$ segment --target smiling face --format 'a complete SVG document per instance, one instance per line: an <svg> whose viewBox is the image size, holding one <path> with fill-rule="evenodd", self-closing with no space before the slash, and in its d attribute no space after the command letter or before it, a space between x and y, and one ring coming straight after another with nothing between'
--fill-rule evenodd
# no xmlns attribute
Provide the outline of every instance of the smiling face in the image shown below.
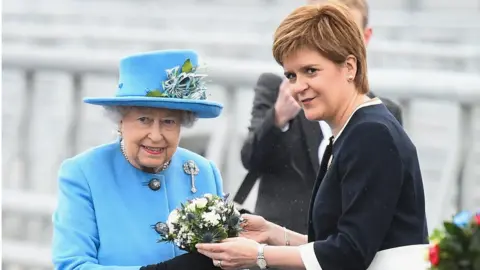
<svg viewBox="0 0 480 270"><path fill-rule="evenodd" d="M356 69L355 65L356 59L350 56L344 64L337 64L329 60L314 50L308 49L301 49L284 58L283 65L285 75L289 81L292 95L303 108L307 119L310 120L324 120L328 121L335 117L336 114L357 95L357 91L354 85L353 80Z"/></svg>
<svg viewBox="0 0 480 270"><path fill-rule="evenodd" d="M283 68L286 76L289 80L293 97L303 106L306 117L310 120L324 120L335 126L343 117L349 106L353 106L360 97L369 91L367 74L366 53L365 46L362 35L357 25L348 11L348 8L333 1L329 1L322 4L302 6L296 9L283 20L275 32L272 51L275 59Z"/></svg>
<svg viewBox="0 0 480 270"><path fill-rule="evenodd" d="M149 108L131 107L123 117L120 124L120 129L123 140L125 153L132 165L145 171L158 171L166 162L170 161L178 146L180 139L180 133L182 116L182 112L173 110L154 108Z"/></svg>

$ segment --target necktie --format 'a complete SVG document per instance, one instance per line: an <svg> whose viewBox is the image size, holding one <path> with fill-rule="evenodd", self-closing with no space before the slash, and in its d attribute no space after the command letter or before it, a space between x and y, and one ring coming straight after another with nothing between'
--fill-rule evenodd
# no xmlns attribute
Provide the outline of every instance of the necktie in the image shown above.
<svg viewBox="0 0 480 270"><path fill-rule="evenodd" d="M333 144L334 138L332 135L329 139L329 143L326 148L322 158L322 161L320 165L320 168L318 176L317 175L317 180L318 182L319 178L320 175L322 180L325 174L328 169L329 162L332 155L333 148Z"/></svg>
<svg viewBox="0 0 480 270"><path fill-rule="evenodd" d="M316 193L328 169L329 162L332 155L333 147L333 142L334 138L332 135L329 139L329 143L326 148L324 153L322 159L315 183L312 196L313 195L314 197Z"/></svg>

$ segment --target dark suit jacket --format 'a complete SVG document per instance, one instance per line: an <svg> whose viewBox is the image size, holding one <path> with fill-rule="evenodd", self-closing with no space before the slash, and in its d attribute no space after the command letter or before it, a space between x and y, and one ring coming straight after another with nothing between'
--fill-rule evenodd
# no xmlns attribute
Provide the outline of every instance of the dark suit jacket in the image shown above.
<svg viewBox="0 0 480 270"><path fill-rule="evenodd" d="M327 147L314 188L309 214L308 240L313 243L313 249L322 269L367 269L378 251L402 246L428 243L428 234L425 210L425 201L423 183L416 148L403 129L382 103L365 107L356 111L342 132L336 139L332 147ZM330 166L327 165L331 154Z"/></svg>
<svg viewBox="0 0 480 270"><path fill-rule="evenodd" d="M241 159L244 166L249 172L247 178L254 179L261 178L255 213L263 216L267 219L278 224L298 232L307 234L307 213L313 185L319 168L318 149L323 137L318 122L307 120L302 110L291 122L288 131L283 132L274 125L275 116L274 105L276 101L279 87L282 81L281 77L271 73L264 73L259 78L255 90L252 112L252 116L248 136L241 150ZM389 100L381 99L401 123L401 111L399 107Z"/></svg>

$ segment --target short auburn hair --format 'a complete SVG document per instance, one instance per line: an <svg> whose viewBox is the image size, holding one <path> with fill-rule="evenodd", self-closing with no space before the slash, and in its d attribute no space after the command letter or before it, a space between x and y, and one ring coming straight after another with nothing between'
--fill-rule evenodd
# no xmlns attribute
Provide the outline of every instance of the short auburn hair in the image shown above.
<svg viewBox="0 0 480 270"><path fill-rule="evenodd" d="M367 27L369 23L369 8L367 0L310 0L308 1L310 4L314 4L321 3L327 1L336 1L345 5L349 8L351 9L358 10L362 16L362 24L363 28Z"/></svg>
<svg viewBox="0 0 480 270"><path fill-rule="evenodd" d="M349 12L346 6L337 2L328 2L323 4L313 5L308 5L297 8L282 21L275 32L272 51L276 62L283 66L283 60L301 49L311 49L316 51L329 60L339 65L344 64L350 54L356 57L357 70L355 75L354 82L357 89L360 93L364 94L369 91L369 86L367 76L367 70L366 49L362 33Z"/></svg>

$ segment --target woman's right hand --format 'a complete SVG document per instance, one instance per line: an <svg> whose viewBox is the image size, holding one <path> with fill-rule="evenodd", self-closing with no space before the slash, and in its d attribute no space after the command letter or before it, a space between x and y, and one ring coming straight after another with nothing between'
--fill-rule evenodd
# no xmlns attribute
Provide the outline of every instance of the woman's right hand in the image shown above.
<svg viewBox="0 0 480 270"><path fill-rule="evenodd" d="M259 243L264 243L269 244L271 237L273 228L272 223L267 221L261 216L249 214L245 214L241 216L245 221L243 226L243 230L240 234L240 236L254 240Z"/></svg>

